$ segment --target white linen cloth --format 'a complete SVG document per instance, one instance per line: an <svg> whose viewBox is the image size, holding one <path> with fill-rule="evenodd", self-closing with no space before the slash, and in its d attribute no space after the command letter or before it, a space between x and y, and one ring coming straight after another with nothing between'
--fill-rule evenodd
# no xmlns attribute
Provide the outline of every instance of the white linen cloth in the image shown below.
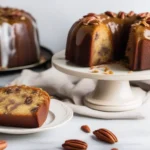
<svg viewBox="0 0 150 150"><path fill-rule="evenodd" d="M86 95L94 90L96 84L96 80L88 79L79 79L79 78L68 75L65 74L58 71L54 68L52 66L52 68L40 73L34 72L30 70L23 70L20 77L19 77L10 83L9 85L23 85L36 86L44 89L45 90L51 95L55 96L60 100L64 102L68 105L73 109L74 113L85 116L104 119L140 119L145 117L145 115L143 115L143 111L148 111L146 110L150 108L150 102L147 100L150 99L150 93L145 91L148 91L150 88L149 83L150 85L150 81L138 82L134 82L134 84L140 86L138 87L131 87L134 88L138 88L138 92L140 92L143 100L143 105L135 110L122 112L106 112L94 110L87 107L83 105L83 100L85 95ZM144 90L141 89L143 88Z"/></svg>

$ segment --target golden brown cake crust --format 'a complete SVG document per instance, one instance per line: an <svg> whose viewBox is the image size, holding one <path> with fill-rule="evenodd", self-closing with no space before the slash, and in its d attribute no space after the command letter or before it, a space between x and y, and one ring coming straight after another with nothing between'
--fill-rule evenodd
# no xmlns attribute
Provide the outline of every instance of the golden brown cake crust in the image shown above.
<svg viewBox="0 0 150 150"><path fill-rule="evenodd" d="M23 86L9 86L11 87L0 88L0 125L7 126L21 127L28 128L34 128L39 127L44 123L46 119L48 114L50 101L50 97L46 92L41 89L33 87Z"/></svg>

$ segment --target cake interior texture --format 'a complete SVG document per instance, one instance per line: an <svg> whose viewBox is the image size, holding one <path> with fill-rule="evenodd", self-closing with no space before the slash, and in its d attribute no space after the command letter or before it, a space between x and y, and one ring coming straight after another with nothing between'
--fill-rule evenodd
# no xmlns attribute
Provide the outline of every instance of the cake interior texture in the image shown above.
<svg viewBox="0 0 150 150"><path fill-rule="evenodd" d="M50 98L48 94L44 91L38 88L31 87L25 86L10 86L12 87L1 88L0 91L0 125L10 126L21 127L38 127L42 125L46 119L49 109Z"/></svg>
<svg viewBox="0 0 150 150"><path fill-rule="evenodd" d="M35 19L28 13L23 10L21 10L13 8L6 8L0 7L0 68L2 68L2 69L15 67L28 65L39 62L40 60L40 45L39 40L38 31Z"/></svg>
<svg viewBox="0 0 150 150"><path fill-rule="evenodd" d="M101 14L90 13L84 16L73 24L68 34L67 42L66 47L66 59L75 64L79 66L85 67L89 67L123 60L127 62L126 66L132 70L141 70L150 69L150 61L148 58L150 51L150 13L147 12L143 13L137 14L132 11L128 13L122 12L116 13L108 11Z"/></svg>

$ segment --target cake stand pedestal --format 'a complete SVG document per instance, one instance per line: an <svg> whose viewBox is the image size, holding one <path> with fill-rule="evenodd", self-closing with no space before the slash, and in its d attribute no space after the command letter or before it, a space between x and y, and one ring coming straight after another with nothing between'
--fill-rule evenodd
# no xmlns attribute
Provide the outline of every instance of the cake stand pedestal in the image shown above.
<svg viewBox="0 0 150 150"><path fill-rule="evenodd" d="M139 88L134 88L132 89L129 83L129 81L138 80L146 80L150 79L150 70L142 71L131 72L126 68L123 66L119 64L108 64L107 67L111 69L113 72L113 74L106 75L104 72L103 68L98 68L100 72L96 73L92 73L91 69L88 67L79 67L72 64L65 60L65 51L61 51L53 56L52 61L56 69L67 74L80 77L82 78L86 78L97 79L98 81L95 90L91 93L85 97L84 104L89 107L93 109L104 111L125 111L129 110L134 109L140 106L142 103L141 93L138 92Z"/></svg>

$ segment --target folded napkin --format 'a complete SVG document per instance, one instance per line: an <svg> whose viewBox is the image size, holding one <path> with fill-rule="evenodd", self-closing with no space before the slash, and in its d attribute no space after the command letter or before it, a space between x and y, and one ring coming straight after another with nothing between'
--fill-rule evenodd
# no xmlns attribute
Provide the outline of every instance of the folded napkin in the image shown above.
<svg viewBox="0 0 150 150"><path fill-rule="evenodd" d="M9 84L10 85L23 85L21 84L32 86L36 86L42 88L47 91L50 95L52 95L65 103L73 109L74 113L85 116L98 118L107 119L140 119L144 117L146 117L147 112L146 106L147 108L150 106L150 102L147 100L150 99L150 94L148 91L150 88L149 83L150 85L150 81L138 82L133 82L134 87L131 87L134 88L138 88L138 93L141 93L141 97L143 101L143 106L137 109L131 111L119 112L106 112L94 110L87 107L83 105L83 100L86 95L94 90L97 81L96 80L88 79L81 79L77 77L70 76L60 72L54 68L52 66L52 68L40 73L34 72L30 70L24 70L21 74L21 76L16 79ZM134 85L138 86L140 87L135 87L136 86Z"/></svg>

